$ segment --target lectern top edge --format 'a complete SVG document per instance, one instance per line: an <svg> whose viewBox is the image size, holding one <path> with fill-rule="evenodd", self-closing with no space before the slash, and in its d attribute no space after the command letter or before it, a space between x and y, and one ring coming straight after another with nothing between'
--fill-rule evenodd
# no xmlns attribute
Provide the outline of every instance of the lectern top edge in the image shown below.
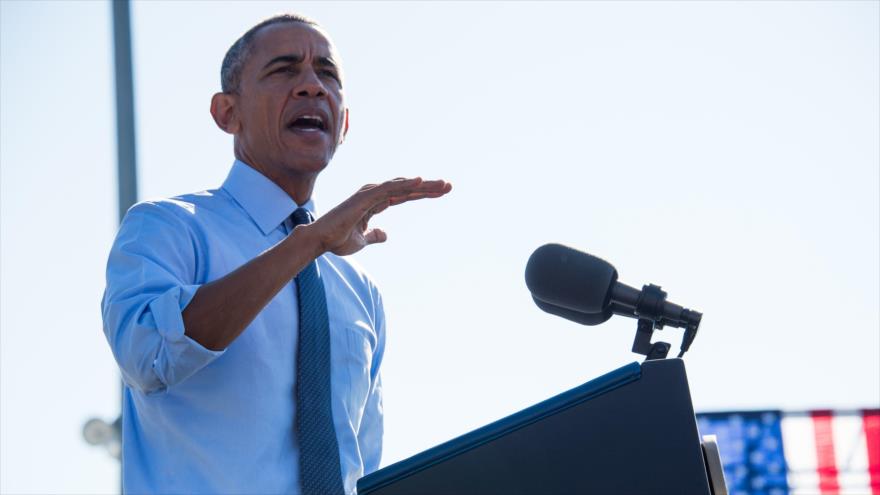
<svg viewBox="0 0 880 495"><path fill-rule="evenodd" d="M358 493L365 493L382 487L405 475L411 475L464 452L477 447L563 410L637 380L641 377L641 363L634 362L625 366L537 404L408 458L393 464L363 478L358 481Z"/></svg>

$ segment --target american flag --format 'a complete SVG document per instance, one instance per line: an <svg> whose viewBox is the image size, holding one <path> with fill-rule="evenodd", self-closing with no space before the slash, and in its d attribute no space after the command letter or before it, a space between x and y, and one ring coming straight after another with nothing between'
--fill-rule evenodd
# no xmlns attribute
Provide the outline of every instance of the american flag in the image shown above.
<svg viewBox="0 0 880 495"><path fill-rule="evenodd" d="M827 494L880 495L880 409L844 411L819 410L792 412L773 411L717 412L696 414L700 435L716 435L728 489L730 495L774 495Z"/></svg>

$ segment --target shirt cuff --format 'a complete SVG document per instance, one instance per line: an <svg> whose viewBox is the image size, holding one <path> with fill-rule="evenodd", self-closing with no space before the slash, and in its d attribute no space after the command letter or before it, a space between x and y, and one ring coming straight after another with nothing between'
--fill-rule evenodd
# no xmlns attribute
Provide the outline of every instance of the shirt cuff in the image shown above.
<svg viewBox="0 0 880 495"><path fill-rule="evenodd" d="M224 354L226 350L214 351L206 348L186 335L182 315L183 310L190 302L200 285L186 285L171 288L148 304L162 339L162 344L153 363L153 369L165 387L169 387L181 382Z"/></svg>

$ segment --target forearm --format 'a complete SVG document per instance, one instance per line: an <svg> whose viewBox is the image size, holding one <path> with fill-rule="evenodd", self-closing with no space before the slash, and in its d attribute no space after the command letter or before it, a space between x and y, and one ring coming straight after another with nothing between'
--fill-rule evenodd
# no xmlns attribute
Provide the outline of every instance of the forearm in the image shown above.
<svg viewBox="0 0 880 495"><path fill-rule="evenodd" d="M358 251L368 244L385 241L386 235L379 229L368 229L369 218L387 207L418 199L439 197L451 191L451 185L441 180L423 182L421 178L409 179L399 178L382 184L365 186L357 193L311 224L297 226L290 236L228 275L200 287L182 313L186 335L209 350L224 350L245 328L277 293L309 263L326 251L339 255L348 255Z"/></svg>
<svg viewBox="0 0 880 495"><path fill-rule="evenodd" d="M186 335L208 349L223 350L236 339L276 294L306 266L321 254L320 245L309 226L297 226L294 233L229 274L200 287L182 313Z"/></svg>

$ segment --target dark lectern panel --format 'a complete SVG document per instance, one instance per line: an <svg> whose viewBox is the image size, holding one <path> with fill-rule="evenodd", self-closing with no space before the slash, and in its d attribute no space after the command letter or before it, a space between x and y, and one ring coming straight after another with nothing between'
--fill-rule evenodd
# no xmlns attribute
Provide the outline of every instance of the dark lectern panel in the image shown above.
<svg viewBox="0 0 880 495"><path fill-rule="evenodd" d="M635 494L710 494L683 363L680 359L644 362L638 375L639 365L634 363L547 401L363 478L358 485L360 495L504 493L508 494L616 493Z"/></svg>

